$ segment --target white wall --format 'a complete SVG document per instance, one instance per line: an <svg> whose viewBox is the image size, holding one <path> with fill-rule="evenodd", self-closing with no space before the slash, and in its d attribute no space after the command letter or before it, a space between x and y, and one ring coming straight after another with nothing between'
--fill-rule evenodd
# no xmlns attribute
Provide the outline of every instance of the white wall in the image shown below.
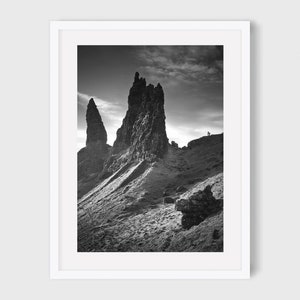
<svg viewBox="0 0 300 300"><path fill-rule="evenodd" d="M299 32L300 24L298 1L264 1L260 0L242 1L225 0L145 1L99 1L65 1L59 0L45 1L22 0L1 2L1 50L0 61L1 83L1 179L0 236L1 252L0 259L1 285L0 294L8 294L1 299L186 299L258 299L277 298L296 299L299 295L299 232L299 130L300 50ZM49 20L252 20L251 39L252 99L252 280L243 281L84 281L80 280L50 281L48 272L49 246L49 166Z"/></svg>

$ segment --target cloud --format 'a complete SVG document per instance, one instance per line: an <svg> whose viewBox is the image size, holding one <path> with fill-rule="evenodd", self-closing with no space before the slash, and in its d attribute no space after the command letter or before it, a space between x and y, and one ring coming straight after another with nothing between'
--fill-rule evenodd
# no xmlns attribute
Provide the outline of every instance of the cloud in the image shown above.
<svg viewBox="0 0 300 300"><path fill-rule="evenodd" d="M106 118L108 115L110 119L113 119L119 121L120 119L120 115L119 117L120 112L120 108L119 104L101 99L95 96L92 96L78 92L78 104L83 107L86 108L88 103L91 98L93 98L99 110L100 114L104 116L105 114Z"/></svg>
<svg viewBox="0 0 300 300"><path fill-rule="evenodd" d="M165 95L166 125L167 135L170 141L174 140L181 146L186 145L189 141L199 138L204 135L209 131L214 134L223 132L223 46L146 46L137 48L135 53L140 63L139 71L147 80L147 82L155 83L160 82L164 89Z"/></svg>
<svg viewBox="0 0 300 300"><path fill-rule="evenodd" d="M93 97L98 108L108 135L108 143L112 145L116 137L117 128L120 128L127 109L126 97L131 84L125 75L129 67L140 72L141 76L146 78L148 83L156 84L160 82L163 86L165 97L166 124L167 134L170 141L174 140L181 146L186 145L189 141L206 135L208 130L212 133L219 133L223 131L223 46L138 46L126 48L123 52L109 51L119 58L125 50L131 54L126 56L126 64L117 63L117 71L113 63L118 58L112 55L109 70L105 66L98 69L104 74L99 79L102 85L89 73L89 85L83 88L87 93L78 92L78 129L82 131L78 140L81 146L85 141L86 122L85 118L86 108L89 100ZM116 78L115 73L123 75ZM112 86L107 82L113 82Z"/></svg>
<svg viewBox="0 0 300 300"><path fill-rule="evenodd" d="M139 70L145 74L145 76L155 81L157 80L174 83L174 80L187 83L202 82L210 82L217 83L223 81L223 46L150 46L137 49L137 55L142 65Z"/></svg>
<svg viewBox="0 0 300 300"><path fill-rule="evenodd" d="M186 126L181 126L173 125L167 122L166 124L166 128L168 139L169 137L169 142L174 141L181 147L185 146L191 141L195 139L197 139L208 134L206 133L209 131L214 134L218 134L223 132L222 131L221 129L217 127L213 128L215 127L198 126L198 128Z"/></svg>

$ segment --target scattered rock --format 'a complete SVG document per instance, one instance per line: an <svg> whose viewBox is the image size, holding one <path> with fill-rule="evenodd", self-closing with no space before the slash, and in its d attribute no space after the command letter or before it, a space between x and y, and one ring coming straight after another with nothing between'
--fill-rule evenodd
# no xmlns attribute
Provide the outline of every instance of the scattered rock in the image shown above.
<svg viewBox="0 0 300 300"><path fill-rule="evenodd" d="M202 216L198 214L188 213L183 213L183 215L181 221L182 227L185 229L190 229L192 226L200 224L203 220L204 222L204 218L200 217Z"/></svg>
<svg viewBox="0 0 300 300"><path fill-rule="evenodd" d="M184 186L180 186L176 188L176 192L178 193L182 193L187 191L187 187L186 189Z"/></svg>
<svg viewBox="0 0 300 300"><path fill-rule="evenodd" d="M163 193L164 198L165 196L169 196L169 193L166 189Z"/></svg>
<svg viewBox="0 0 300 300"><path fill-rule="evenodd" d="M203 191L199 191L193 194L187 199L182 198L177 200L175 206L176 210L183 212L182 221L182 228L188 229L195 225L199 224L210 215L222 209L222 201L216 200L213 195L211 190L211 186L207 185Z"/></svg>
<svg viewBox="0 0 300 300"><path fill-rule="evenodd" d="M174 188L170 188L172 187L165 189L163 192L163 196L167 196L171 195L174 191Z"/></svg>
<svg viewBox="0 0 300 300"><path fill-rule="evenodd" d="M166 204L175 203L175 199L171 197L164 197L164 203Z"/></svg>

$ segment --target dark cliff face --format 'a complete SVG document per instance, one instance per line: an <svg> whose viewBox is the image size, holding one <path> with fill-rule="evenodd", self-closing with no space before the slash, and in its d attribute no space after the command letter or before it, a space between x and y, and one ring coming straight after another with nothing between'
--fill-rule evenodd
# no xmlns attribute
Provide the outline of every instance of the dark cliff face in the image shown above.
<svg viewBox="0 0 300 300"><path fill-rule="evenodd" d="M113 153L116 154L130 147L130 150L133 158L153 159L157 157L161 159L167 151L168 147L168 139L166 134L165 125L164 96L163 89L159 83L155 88L151 83L147 86L144 78L140 78L138 73L136 73L133 84L130 90L128 98L128 109L122 124L121 128L118 129L116 141L113 146Z"/></svg>
<svg viewBox="0 0 300 300"><path fill-rule="evenodd" d="M100 141L105 144L106 144L107 140L107 134L100 115L98 110L93 99L92 97L88 103L86 115L87 129L87 135L86 144L87 146L91 145L96 142Z"/></svg>

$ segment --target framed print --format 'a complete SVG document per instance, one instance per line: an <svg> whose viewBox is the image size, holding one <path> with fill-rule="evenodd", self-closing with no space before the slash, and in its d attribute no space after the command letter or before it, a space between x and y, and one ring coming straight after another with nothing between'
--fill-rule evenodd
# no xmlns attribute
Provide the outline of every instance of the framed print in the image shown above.
<svg viewBox="0 0 300 300"><path fill-rule="evenodd" d="M250 278L250 74L250 23L245 21L231 22L172 21L88 22L53 21L51 25L50 99L51 121L51 141L50 258L51 278L118 279L147 279L211 279Z"/></svg>

